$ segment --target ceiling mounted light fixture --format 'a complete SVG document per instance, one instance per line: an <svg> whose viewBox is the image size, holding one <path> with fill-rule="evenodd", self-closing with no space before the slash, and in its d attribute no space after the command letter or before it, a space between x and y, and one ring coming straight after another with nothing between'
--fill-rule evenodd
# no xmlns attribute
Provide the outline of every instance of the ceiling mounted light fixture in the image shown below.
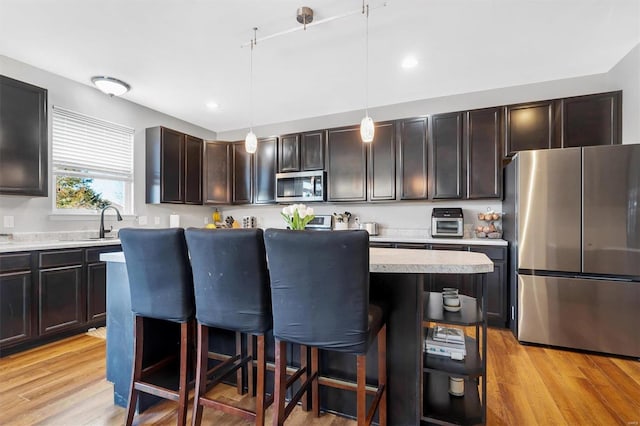
<svg viewBox="0 0 640 426"><path fill-rule="evenodd" d="M257 138L252 128L253 126L253 80L252 76L253 72L253 50L256 43L256 39L257 27L253 27L254 35L252 40L251 40L250 59L250 93L249 97L250 117L250 128L248 133L245 138L245 148L247 152L251 154L255 153L257 146Z"/></svg>
<svg viewBox="0 0 640 426"><path fill-rule="evenodd" d="M120 96L124 94L130 90L130 85L118 79L112 77L104 76L95 76L91 78L92 83L100 90L104 93L112 97L115 96Z"/></svg>
<svg viewBox="0 0 640 426"><path fill-rule="evenodd" d="M374 134L375 130L373 121L368 112L368 83L369 77L368 72L369 52L368 43L369 45L368 34L369 10L369 4L363 0L362 14L365 14L366 23L365 38L365 117L361 120L360 131L361 137L363 142L368 143L372 142L374 138Z"/></svg>
<svg viewBox="0 0 640 426"><path fill-rule="evenodd" d="M296 17L298 22L303 25L303 29L306 30L306 26L313 21L313 9L312 9L308 7L304 6L299 8L298 7Z"/></svg>

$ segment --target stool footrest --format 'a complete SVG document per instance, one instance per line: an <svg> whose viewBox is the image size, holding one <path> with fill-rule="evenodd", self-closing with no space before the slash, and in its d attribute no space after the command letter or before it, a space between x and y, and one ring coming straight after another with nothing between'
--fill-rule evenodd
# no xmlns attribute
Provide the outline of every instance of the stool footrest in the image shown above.
<svg viewBox="0 0 640 426"><path fill-rule="evenodd" d="M135 382L134 386L136 390L140 391L170 400L177 401L179 400L179 396L178 392L172 390L164 387L145 382Z"/></svg>
<svg viewBox="0 0 640 426"><path fill-rule="evenodd" d="M357 389L357 384L353 382L341 379L325 376L318 375L318 383L323 386L326 386L345 390L356 391ZM370 385L366 385L366 393L370 395L376 394L379 390L378 387Z"/></svg>
<svg viewBox="0 0 640 426"><path fill-rule="evenodd" d="M314 373L305 380L301 385L301 386L296 393L285 407L285 419L295 407L302 396L308 389L311 385L313 381L317 378L317 373ZM288 380L287 381L287 388L302 374L303 374L306 368L300 368L297 373Z"/></svg>
<svg viewBox="0 0 640 426"><path fill-rule="evenodd" d="M234 406L204 397L200 397L198 401L199 404L230 414L237 415L243 418L248 420L252 420L256 418L256 413L250 410L239 407Z"/></svg>
<svg viewBox="0 0 640 426"><path fill-rule="evenodd" d="M142 375L148 375L153 373L165 367L169 364L177 359L178 357L174 355L172 355L162 359L154 364L153 364L142 369Z"/></svg>

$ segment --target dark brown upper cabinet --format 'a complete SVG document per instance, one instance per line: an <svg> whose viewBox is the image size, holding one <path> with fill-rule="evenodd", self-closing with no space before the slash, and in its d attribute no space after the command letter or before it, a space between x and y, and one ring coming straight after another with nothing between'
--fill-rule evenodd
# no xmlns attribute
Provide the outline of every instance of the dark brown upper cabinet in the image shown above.
<svg viewBox="0 0 640 426"><path fill-rule="evenodd" d="M0 75L0 92L2 98L0 102L0 194L40 196L48 196L48 151L47 120L47 90L42 88Z"/></svg>
<svg viewBox="0 0 640 426"><path fill-rule="evenodd" d="M511 158L516 152L526 150L547 149L556 147L554 144L554 104L551 100L524 104L510 105L506 107L505 157Z"/></svg>
<svg viewBox="0 0 640 426"><path fill-rule="evenodd" d="M275 177L277 169L276 165L277 163L278 137L259 138L256 152L253 159L254 169L253 178L254 198L253 202L256 204L264 204L275 203L276 188L275 183Z"/></svg>
<svg viewBox="0 0 640 426"><path fill-rule="evenodd" d="M325 130L315 131L303 133L301 135L301 170L303 171L324 170L324 149L325 145L324 141L325 137Z"/></svg>
<svg viewBox="0 0 640 426"><path fill-rule="evenodd" d="M369 145L368 163L369 185L369 201L382 201L395 200L396 196L396 158L395 125L394 121L384 123L376 123L374 137L373 141Z"/></svg>
<svg viewBox="0 0 640 426"><path fill-rule="evenodd" d="M367 145L361 141L359 125L343 128L329 129L327 133L327 169L328 187L327 201L333 202L340 201L367 201Z"/></svg>
<svg viewBox="0 0 640 426"><path fill-rule="evenodd" d="M232 204L248 204L252 203L252 154L247 153L244 141L232 142Z"/></svg>
<svg viewBox="0 0 640 426"><path fill-rule="evenodd" d="M295 172L300 171L300 135L298 134L280 136L278 154L278 172L282 173L285 172Z"/></svg>
<svg viewBox="0 0 640 426"><path fill-rule="evenodd" d="M205 143L204 164L204 204L229 204L231 201L231 145L227 142L220 142L213 141Z"/></svg>
<svg viewBox="0 0 640 426"><path fill-rule="evenodd" d="M561 147L576 147L617 144L621 143L622 115L622 91L613 92L560 99L561 117L561 133Z"/></svg>
<svg viewBox="0 0 640 426"><path fill-rule="evenodd" d="M202 204L202 160L203 140L165 127L146 128L146 203Z"/></svg>
<svg viewBox="0 0 640 426"><path fill-rule="evenodd" d="M287 172L291 172L320 170L324 170L324 140L325 130L286 135L279 138L278 147L278 172L282 173Z"/></svg>
<svg viewBox="0 0 640 426"><path fill-rule="evenodd" d="M405 200L428 199L428 119L424 117L400 120L398 124L399 128L399 162L400 200Z"/></svg>
<svg viewBox="0 0 640 426"><path fill-rule="evenodd" d="M502 123L503 108L497 107L470 111L466 112L465 128L466 182L467 191L466 198L470 199L493 198L500 198L502 194L502 168L501 164L502 142Z"/></svg>
<svg viewBox="0 0 640 426"><path fill-rule="evenodd" d="M459 199L464 197L463 178L463 139L462 135L463 123L463 113L457 112L434 115L430 117L430 149L432 162L431 167L431 186L430 191L432 199Z"/></svg>
<svg viewBox="0 0 640 426"><path fill-rule="evenodd" d="M203 158L203 140L189 135L185 135L185 204L197 204L201 205L203 200L202 198Z"/></svg>

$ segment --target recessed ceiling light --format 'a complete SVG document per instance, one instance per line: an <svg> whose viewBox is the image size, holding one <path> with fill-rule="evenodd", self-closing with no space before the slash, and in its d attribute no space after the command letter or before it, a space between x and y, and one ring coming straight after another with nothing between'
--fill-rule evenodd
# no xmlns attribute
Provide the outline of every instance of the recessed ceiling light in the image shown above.
<svg viewBox="0 0 640 426"><path fill-rule="evenodd" d="M91 78L91 80L96 87L104 93L110 96L118 96L122 95L130 90L130 85L118 79L112 77L104 76L96 76Z"/></svg>
<svg viewBox="0 0 640 426"><path fill-rule="evenodd" d="M211 109L212 110L217 109L219 107L218 103L211 101L206 103L207 108Z"/></svg>
<svg viewBox="0 0 640 426"><path fill-rule="evenodd" d="M413 68L417 66L418 62L415 56L410 55L404 58L401 65L403 69L409 69Z"/></svg>

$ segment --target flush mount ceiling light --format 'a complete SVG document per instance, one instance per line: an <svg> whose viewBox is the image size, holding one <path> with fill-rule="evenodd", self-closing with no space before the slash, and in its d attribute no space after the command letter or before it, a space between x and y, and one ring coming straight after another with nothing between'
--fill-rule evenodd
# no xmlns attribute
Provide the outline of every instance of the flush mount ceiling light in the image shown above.
<svg viewBox="0 0 640 426"><path fill-rule="evenodd" d="M255 153L257 146L257 138L255 134L252 129L253 125L253 102L252 98L253 88L253 81L252 77L253 71L253 50L256 44L256 39L257 27L253 27L254 35L251 41L250 62L250 94L249 98L250 118L250 128L248 133L245 139L245 148L247 152L251 154Z"/></svg>
<svg viewBox="0 0 640 426"><path fill-rule="evenodd" d="M218 108L219 107L218 103L214 102L215 101L211 101L206 103L206 107L212 110L214 110Z"/></svg>
<svg viewBox="0 0 640 426"><path fill-rule="evenodd" d="M375 129L373 121L368 112L368 58L369 55L368 50L368 33L369 11L369 4L363 0L363 4L362 13L365 14L366 23L365 38L365 116L361 122L360 131L362 142L369 143L373 141Z"/></svg>
<svg viewBox="0 0 640 426"><path fill-rule="evenodd" d="M401 64L402 68L405 69L409 69L413 68L417 66L418 62L415 56L409 55L404 58Z"/></svg>
<svg viewBox="0 0 640 426"><path fill-rule="evenodd" d="M91 80L96 87L104 93L110 96L120 96L129 91L130 89L130 85L118 79L112 77L104 76L96 76L91 78Z"/></svg>

